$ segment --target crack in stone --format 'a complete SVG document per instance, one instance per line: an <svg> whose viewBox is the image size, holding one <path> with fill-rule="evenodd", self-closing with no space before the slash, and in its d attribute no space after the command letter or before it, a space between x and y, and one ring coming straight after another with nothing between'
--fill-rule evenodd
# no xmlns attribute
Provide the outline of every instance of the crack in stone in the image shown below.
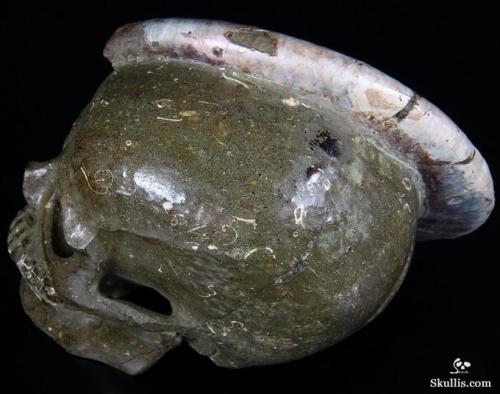
<svg viewBox="0 0 500 394"><path fill-rule="evenodd" d="M399 122L403 121L415 107L418 103L420 96L415 92L414 92L410 99L402 109L392 116L394 118Z"/></svg>

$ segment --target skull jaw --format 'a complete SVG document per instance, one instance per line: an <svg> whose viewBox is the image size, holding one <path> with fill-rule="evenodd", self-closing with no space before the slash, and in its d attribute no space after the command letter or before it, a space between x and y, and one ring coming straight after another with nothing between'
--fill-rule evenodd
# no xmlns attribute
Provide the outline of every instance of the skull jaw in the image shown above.
<svg viewBox="0 0 500 394"><path fill-rule="evenodd" d="M141 327L126 326L98 316L83 310L77 310L62 304L50 304L40 301L26 284L25 280L22 280L20 290L22 303L25 311L36 325L40 329L71 354L82 357L99 361L131 375L142 373L158 361L166 352L179 345L182 338L174 332L163 331L159 332L149 331Z"/></svg>

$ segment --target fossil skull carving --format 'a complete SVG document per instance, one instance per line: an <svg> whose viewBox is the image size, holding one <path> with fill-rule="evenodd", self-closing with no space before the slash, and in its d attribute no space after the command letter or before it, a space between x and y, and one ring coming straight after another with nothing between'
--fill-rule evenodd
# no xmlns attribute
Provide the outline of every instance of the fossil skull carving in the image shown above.
<svg viewBox="0 0 500 394"><path fill-rule="evenodd" d="M115 33L105 51L115 68L75 123L60 156L48 162L30 164L25 172L24 193L28 205L14 219L9 236L9 252L22 273L21 293L23 305L36 325L72 354L98 360L134 375L146 369L183 340L219 365L233 368L283 362L302 357L332 345L365 325L379 313L396 292L407 270L416 236L424 239L455 237L471 231L485 221L494 203L490 173L482 157L449 119L430 103L380 72L338 53L275 33L218 22L179 20L157 20L126 26ZM126 299L137 287L153 289L170 302L171 310L161 313Z"/></svg>

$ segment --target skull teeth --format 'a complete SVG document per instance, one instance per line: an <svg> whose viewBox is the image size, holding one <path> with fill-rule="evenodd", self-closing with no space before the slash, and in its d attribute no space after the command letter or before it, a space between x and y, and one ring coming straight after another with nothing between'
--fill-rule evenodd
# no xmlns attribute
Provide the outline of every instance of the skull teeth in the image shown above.
<svg viewBox="0 0 500 394"><path fill-rule="evenodd" d="M31 257L34 240L37 239L35 222L32 208L28 206L19 212L10 227L8 238L8 248L10 256L14 260L21 274L32 291L38 298L52 304L57 301L57 294L52 284L52 280L45 260L43 255L38 258Z"/></svg>

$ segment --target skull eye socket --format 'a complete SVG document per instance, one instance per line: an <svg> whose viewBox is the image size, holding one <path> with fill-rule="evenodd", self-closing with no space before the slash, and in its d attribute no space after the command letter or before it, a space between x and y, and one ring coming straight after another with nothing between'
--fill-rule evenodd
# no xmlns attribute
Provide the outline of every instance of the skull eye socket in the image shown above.
<svg viewBox="0 0 500 394"><path fill-rule="evenodd" d="M109 298L122 301L127 303L132 304L156 313L168 316L172 315L172 307L168 299L166 298L153 288L141 285L128 280L113 274L107 274L99 281L99 290L102 295Z"/></svg>
<svg viewBox="0 0 500 394"><path fill-rule="evenodd" d="M61 206L59 202L56 202L53 211L52 234L51 233L52 243L52 248L54 253L58 256L63 258L67 258L72 256L74 252L73 249L67 242L64 235L63 226L62 219L63 221Z"/></svg>

